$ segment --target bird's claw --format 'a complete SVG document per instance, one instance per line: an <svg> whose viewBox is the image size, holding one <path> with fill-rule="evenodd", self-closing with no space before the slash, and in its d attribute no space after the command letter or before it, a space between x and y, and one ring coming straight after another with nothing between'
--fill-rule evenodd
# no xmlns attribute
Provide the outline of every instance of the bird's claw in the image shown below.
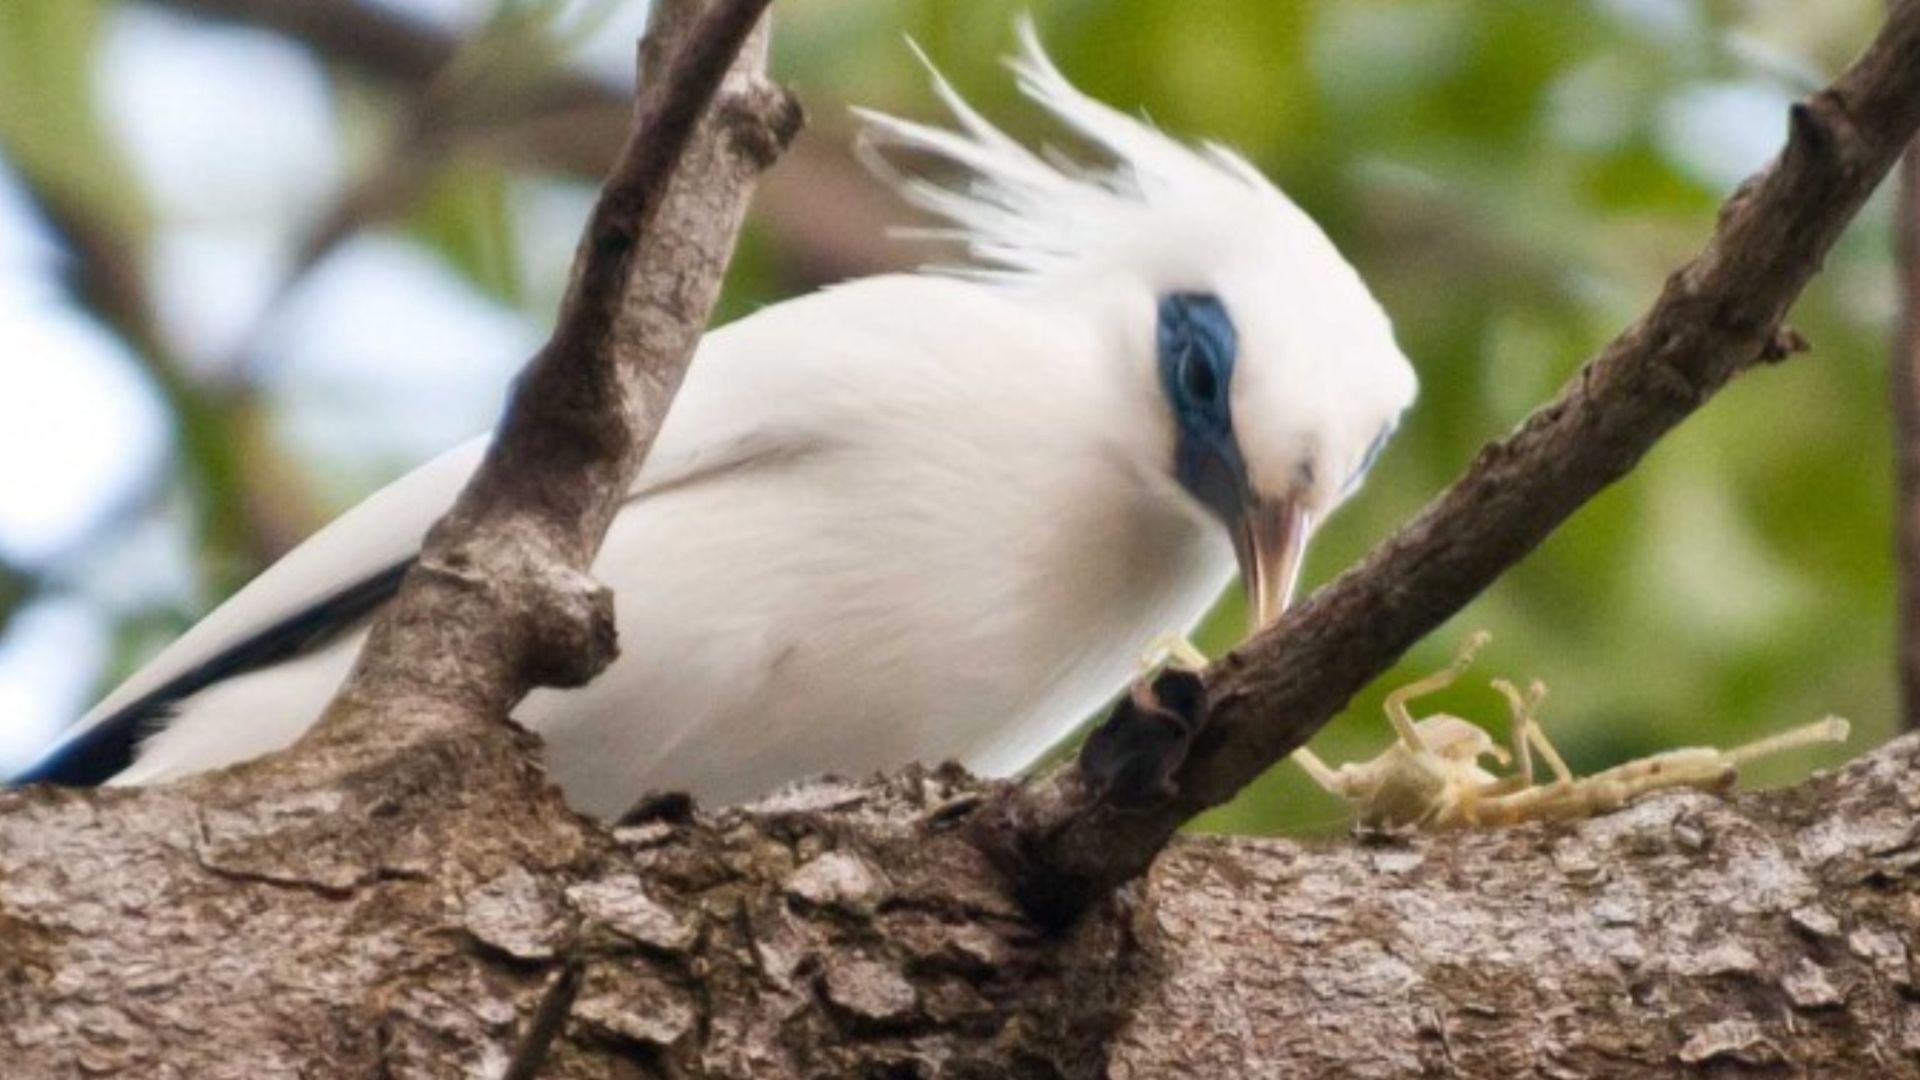
<svg viewBox="0 0 1920 1080"><path fill-rule="evenodd" d="M1140 666L1144 676L1151 676L1164 669L1178 667L1196 671L1206 667L1211 660L1183 633L1168 632L1153 639L1141 654Z"/></svg>
<svg viewBox="0 0 1920 1080"><path fill-rule="evenodd" d="M1093 731L1082 748L1078 761L1080 771L1108 802L1125 807L1148 803L1174 792L1173 776L1185 761L1194 739L1206 722L1206 686L1197 672L1180 666L1168 666L1135 682L1101 725Z"/></svg>

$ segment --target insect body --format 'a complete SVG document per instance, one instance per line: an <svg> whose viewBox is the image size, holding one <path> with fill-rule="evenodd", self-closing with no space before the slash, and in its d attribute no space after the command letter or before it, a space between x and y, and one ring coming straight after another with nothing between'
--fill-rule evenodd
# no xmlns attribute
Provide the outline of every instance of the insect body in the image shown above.
<svg viewBox="0 0 1920 1080"><path fill-rule="evenodd" d="M1482 631L1469 636L1448 668L1395 690L1386 698L1385 711L1396 732L1396 743L1373 759L1332 768L1304 746L1293 757L1322 788L1351 802L1362 827L1390 829L1498 826L1536 820L1577 818L1607 813L1644 794L1683 787L1723 793L1736 783L1739 765L1763 756L1818 743L1845 741L1850 728L1846 720L1832 717L1729 750L1701 747L1673 749L1629 762L1586 777L1575 777L1541 729L1534 713L1545 695L1545 686L1536 679L1524 694L1507 680L1495 679L1490 684L1507 699L1511 715L1511 751L1498 745L1484 729L1464 719L1443 713L1415 720L1408 711L1409 702L1446 688L1458 679L1490 636ZM1547 783L1535 783L1533 756L1538 754L1554 777ZM1481 765L1488 757L1501 765L1518 764L1514 772L1499 776Z"/></svg>

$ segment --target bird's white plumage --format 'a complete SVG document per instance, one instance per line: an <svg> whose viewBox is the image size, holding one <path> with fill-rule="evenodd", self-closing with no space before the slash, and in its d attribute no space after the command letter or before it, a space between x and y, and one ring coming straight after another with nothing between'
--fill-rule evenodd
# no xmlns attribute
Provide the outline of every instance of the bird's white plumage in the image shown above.
<svg viewBox="0 0 1920 1080"><path fill-rule="evenodd" d="M1221 526L1171 475L1177 433L1156 368L1155 305L1169 291L1208 291L1230 308L1241 346L1231 406L1253 483L1325 515L1345 494L1371 440L1412 400L1414 381L1374 300L1316 226L1242 160L1217 147L1195 151L1076 92L1047 61L1028 30L1016 72L1027 95L1111 160L1103 167L1076 167L1030 152L981 118L935 76L959 129L951 132L868 113L872 140L944 158L962 173L957 188L902 177L907 197L955 226L989 281L929 274L868 279L774 306L707 336L595 569L615 590L623 657L585 689L534 694L516 715L545 736L553 772L583 810L616 813L649 787L682 787L716 800L741 797L813 771L852 773L949 756L995 776L1019 770L1127 681L1147 641L1196 622L1233 574L1233 550ZM410 553L480 458L477 441L426 465L341 518L229 600L89 714L94 722L279 618ZM360 643L357 632L300 659L224 682L188 700L119 782L161 781L286 746L316 718Z"/></svg>
<svg viewBox="0 0 1920 1080"><path fill-rule="evenodd" d="M1106 647L1108 641L1144 642L1168 626L1189 624L1229 580L1232 558L1222 537L1145 484L1112 430L1151 428L1155 418L1116 392L1098 335L1018 298L935 277L892 277L782 305L709 336L660 437L657 462L685 460L708 432L760 424L783 437L732 469L642 499L616 521L595 570L616 585L623 658L608 676L577 692L536 694L518 715L548 738L553 767L577 803L594 812L618 811L648 784L687 783L716 798L738 797L806 772L867 769L921 757L959 757L994 772L1011 772L1058 737L1129 675L1136 650ZM343 676L354 645L346 642L313 657L214 687L150 742L127 782L157 780L285 744L313 719L287 707L290 675L304 692ZM222 608L237 626L285 611L266 576ZM317 540L351 542L384 523L378 506L335 524ZM446 469L431 494L416 481L407 496L446 505L465 470ZM985 333L1003 346L983 354L972 347ZM317 708L327 695L296 695Z"/></svg>
<svg viewBox="0 0 1920 1080"><path fill-rule="evenodd" d="M950 131L868 110L856 110L866 123L865 145L870 151L896 147L941 158L962 171L962 183L950 187L928 177L896 175L882 155L869 152L868 159L912 202L951 225L924 234L960 242L975 262L955 269L964 276L1010 284L1049 284L1081 274L1106 272L1118 267L1151 267L1163 274L1177 273L1183 266L1213 267L1223 254L1251 248L1259 259L1272 259L1274 239L1315 248L1341 262L1316 225L1235 152L1210 142L1196 151L1080 92L1065 79L1042 50L1030 19L1019 22L1022 53L1009 63L1023 93L1106 158L1104 164L1080 165L1057 152L1035 153L981 117L929 63L935 91L960 128Z"/></svg>

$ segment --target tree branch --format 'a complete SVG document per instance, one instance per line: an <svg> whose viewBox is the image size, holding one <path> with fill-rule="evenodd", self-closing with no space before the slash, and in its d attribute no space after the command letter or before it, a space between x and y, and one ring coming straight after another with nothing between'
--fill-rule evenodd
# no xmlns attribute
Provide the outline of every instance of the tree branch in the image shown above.
<svg viewBox="0 0 1920 1080"><path fill-rule="evenodd" d="M302 42L322 56L345 59L390 81L409 84L424 84L435 78L455 55L458 42L430 22L367 0L236 0L152 0L159 5L204 18L237 23L273 31Z"/></svg>
<svg viewBox="0 0 1920 1080"><path fill-rule="evenodd" d="M332 243L341 230L357 227L410 198L407 188L429 172L434 158L462 149L478 150L498 160L597 180L609 173L628 126L630 103L620 89L588 76L558 70L547 75L535 88L486 109L457 109L435 127L431 139L409 142L411 175L398 178L395 189L372 191L339 207L337 221L321 223L314 242L320 248ZM904 269L932 257L933 245L885 235L891 214L884 188L842 150L846 139L801 137L792 148L785 165L758 189L759 213L782 238L781 250L806 282L821 283ZM148 0L164 8L280 32L326 60L415 94L427 93L468 42L441 29L362 0Z"/></svg>
<svg viewBox="0 0 1920 1080"><path fill-rule="evenodd" d="M397 763L374 804L335 791L286 793L211 777L160 789L0 792L0 1050L9 1080L94 1076L497 1076L540 1059L545 1080L639 1076L780 1080L820 1077L1449 1077L1730 1075L1748 1068L1815 1076L1915 1077L1915 978L1907 943L1920 934L1919 737L1908 736L1801 788L1724 801L1695 793L1668 794L1598 820L1368 844L1205 837L1173 844L1145 882L1056 936L1034 932L956 823L956 812L989 792L954 772L914 770L862 787L821 781L739 810L603 833L570 816L518 748L467 739ZM316 833L350 828L356 846L314 845Z"/></svg>
<svg viewBox="0 0 1920 1080"><path fill-rule="evenodd" d="M1699 256L1670 277L1653 308L1583 368L1557 399L1533 413L1516 432L1483 448L1467 474L1356 567L1204 673L1204 710L1181 720L1199 726L1185 753L1146 769L1167 774L1168 784L1145 797L1117 798L1110 786L1075 763L1002 800L982 817L980 840L1011 875L1021 896L1045 919L1064 919L1143 870L1186 819L1229 798L1307 739L1410 646L1458 611L1596 494L1628 473L1657 440L1755 362L1778 359L1799 345L1781 320L1841 232L1920 126L1920 0L1895 5L1875 41L1835 83L1792 109L1788 144L1771 168L1744 184L1722 211L1716 233Z"/></svg>
<svg viewBox="0 0 1920 1080"><path fill-rule="evenodd" d="M181 458L186 462L197 502L201 543L212 551L206 562L221 592L229 591L277 559L320 523L285 460L267 436L259 402L242 387L195 378L162 333L145 277L145 240L140 222L119 220L50 185L34 169L18 171L26 196L72 258L71 288L77 304L116 336L135 354L169 409Z"/></svg>
<svg viewBox="0 0 1920 1080"><path fill-rule="evenodd" d="M715 298L752 178L773 159L798 127L798 107L784 94L745 70L716 101L724 75L769 0L714 0L680 36L669 63L643 88L633 133L592 214L555 332L521 378L488 454L449 514L432 531L408 583L377 620L355 671L313 737L325 741L372 730L392 739L395 727L502 717L533 686L575 686L596 675L615 654L610 595L587 576L591 561L663 419ZM701 117L710 146L698 162L684 155ZM693 179L669 188L678 165Z"/></svg>
<svg viewBox="0 0 1920 1080"><path fill-rule="evenodd" d="M411 90L424 90L443 76L468 42L434 24L367 0L148 0L154 4L199 17L265 29L296 41L327 61L341 64L367 76ZM560 113L596 115L592 155L561 159L584 176L604 178L616 162L615 151L627 133L631 102L622 89L586 75L554 70L511 99L494 100L502 112L491 120Z"/></svg>

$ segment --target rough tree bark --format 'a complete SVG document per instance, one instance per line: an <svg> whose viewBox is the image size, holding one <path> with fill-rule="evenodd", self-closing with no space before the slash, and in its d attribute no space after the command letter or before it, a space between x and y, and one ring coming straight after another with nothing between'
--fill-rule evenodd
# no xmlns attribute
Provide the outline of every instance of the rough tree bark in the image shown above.
<svg viewBox="0 0 1920 1080"><path fill-rule="evenodd" d="M394 765L374 794L350 785L275 798L241 774L168 790L0 795L0 1072L9 1077L727 1077L1459 1077L1736 1075L1920 1076L1920 995L1910 953L1920 936L1920 736L1907 736L1832 776L1729 804L1701 794L1667 795L1597 821L1372 844L1200 838L1175 843L1142 887L1120 893L1059 936L1038 933L1007 898L956 820L985 790L951 773L912 771L869 786L813 784L746 809L604 831L571 817L520 747L492 739L447 743ZM311 838L347 817L358 846L315 853Z"/></svg>
<svg viewBox="0 0 1920 1080"><path fill-rule="evenodd" d="M1905 2L1854 70L1798 111L1783 161L1732 205L1706 255L1674 278L1657 309L1381 553L1203 680L1206 707L1159 718L1207 725L1159 759L1172 792L1094 786L1076 769L1025 789L917 769L864 785L815 782L747 808L603 829L568 812L538 767L535 740L492 720L534 682L584 678L606 654L601 600L583 570L705 307L659 300L660 269L674 298L709 289L716 266L660 247L659 145L631 147L589 234L561 328L527 380L492 463L430 543L429 558L317 735L286 754L165 788L0 793L0 1069L8 1076L704 1076L1627 1075L1746 1069L1920 1075L1920 1015L1908 951L1920 930L1920 740L1904 739L1804 788L1723 804L1701 795L1671 795L1595 822L1375 845L1196 839L1173 844L1143 884L1121 884L1163 846L1178 815L1228 791L1301 737L1368 675L1527 550L1735 372L1783 349L1779 320L1833 238L1920 123L1920 3ZM735 119L784 115L777 94L726 95L703 137L736 190L779 139L741 135ZM1051 930L1031 919L1036 879L1050 904Z"/></svg>

